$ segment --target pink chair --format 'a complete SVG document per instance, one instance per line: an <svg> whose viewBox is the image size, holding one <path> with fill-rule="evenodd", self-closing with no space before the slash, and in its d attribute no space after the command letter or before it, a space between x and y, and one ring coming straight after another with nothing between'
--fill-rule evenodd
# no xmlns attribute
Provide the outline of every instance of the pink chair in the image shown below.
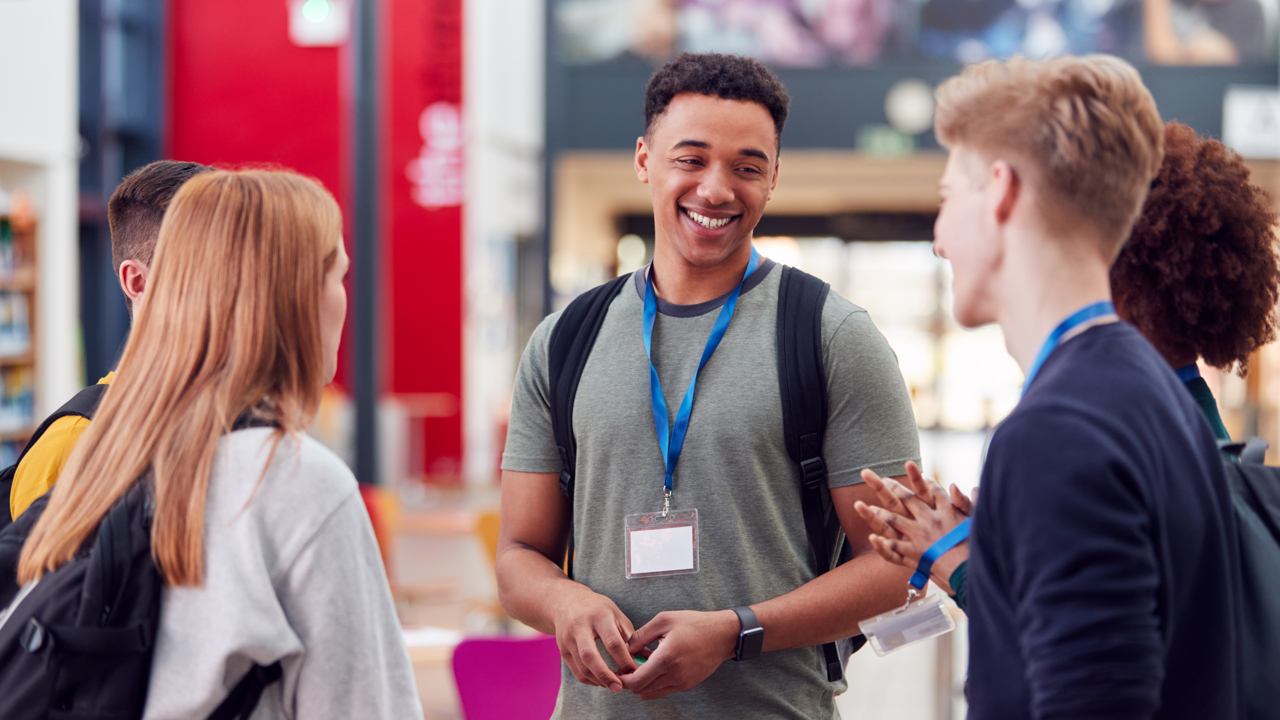
<svg viewBox="0 0 1280 720"><path fill-rule="evenodd" d="M463 640L454 651L452 664L461 704L463 717L467 720L547 720L554 710L561 681L561 660L555 638L551 636L540 636L533 638L472 638Z"/></svg>

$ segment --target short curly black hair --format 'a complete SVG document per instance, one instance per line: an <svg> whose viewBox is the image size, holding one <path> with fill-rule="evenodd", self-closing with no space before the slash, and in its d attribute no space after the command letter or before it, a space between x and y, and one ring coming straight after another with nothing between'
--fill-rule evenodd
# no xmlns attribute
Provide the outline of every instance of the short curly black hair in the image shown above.
<svg viewBox="0 0 1280 720"><path fill-rule="evenodd" d="M1267 193L1249 182L1250 172L1241 158L1218 141L1199 138L1191 127L1171 122L1165 126L1165 156L1157 178L1153 181L1142 212L1110 272L1111 289L1120 314L1133 325L1166 357L1202 358L1209 366L1245 374L1253 351L1277 338L1276 304L1280 296L1280 264L1276 250L1277 214Z"/></svg>
<svg viewBox="0 0 1280 720"><path fill-rule="evenodd" d="M779 146L791 99L784 86L774 74L760 62L750 58L721 53L682 53L656 71L647 83L645 94L645 134L649 134L656 120L665 110L673 98L681 94L690 93L758 103L770 113L774 123Z"/></svg>

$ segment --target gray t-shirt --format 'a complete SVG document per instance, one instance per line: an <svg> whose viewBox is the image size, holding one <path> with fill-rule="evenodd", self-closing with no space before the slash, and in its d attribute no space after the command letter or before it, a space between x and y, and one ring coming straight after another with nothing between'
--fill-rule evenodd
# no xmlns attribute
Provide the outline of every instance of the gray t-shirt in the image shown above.
<svg viewBox="0 0 1280 720"><path fill-rule="evenodd" d="M576 539L575 579L614 601L638 628L666 609L712 611L761 602L790 592L814 578L801 507L799 472L785 449L775 352L776 318L780 269L768 260L746 281L736 311L720 346L700 374L686 441L675 474L674 508L699 510L700 571L694 574L627 580L624 565L624 515L662 510L664 468L651 406L648 362L642 339L643 273L613 301L583 373L575 401L573 423L578 451L573 521ZM832 489L858 483L863 467L884 475L903 475L905 461L919 461L918 437L908 395L893 352L864 310L832 292L822 312L822 332L830 411L824 450ZM834 696L847 685L827 681L820 647L770 652L745 663L726 662L695 689L646 703L634 694L581 685L565 666L555 718L834 718ZM549 412L548 343L559 314L548 317L533 334L517 373L503 470L557 474L561 469ZM725 297L698 305L678 306L660 301L653 341L654 361L673 420Z"/></svg>

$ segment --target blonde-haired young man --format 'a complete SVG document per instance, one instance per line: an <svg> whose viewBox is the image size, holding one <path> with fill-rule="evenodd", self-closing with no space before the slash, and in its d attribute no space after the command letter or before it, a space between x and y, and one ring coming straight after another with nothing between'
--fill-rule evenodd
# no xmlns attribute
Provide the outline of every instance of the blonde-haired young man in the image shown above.
<svg viewBox="0 0 1280 720"><path fill-rule="evenodd" d="M992 437L981 481L982 501L973 519L968 576L970 718L1231 718L1240 717L1238 639L1239 571L1233 550L1234 525L1229 494L1211 429L1165 360L1135 329L1117 320L1110 301L1109 270L1162 163L1163 129L1154 102L1134 69L1115 57L1069 57L1042 62L1019 60L978 64L939 87L936 133L951 153L941 186L943 202L935 228L935 251L953 264L956 318L969 328L999 322L1010 353L1028 374L1023 399Z"/></svg>

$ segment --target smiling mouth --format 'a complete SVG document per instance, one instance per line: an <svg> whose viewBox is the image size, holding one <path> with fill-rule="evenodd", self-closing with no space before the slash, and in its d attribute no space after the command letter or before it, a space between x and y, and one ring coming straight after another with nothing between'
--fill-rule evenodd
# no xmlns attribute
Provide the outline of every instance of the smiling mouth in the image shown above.
<svg viewBox="0 0 1280 720"><path fill-rule="evenodd" d="M681 209L689 218L702 227L713 230L721 228L728 224L737 218L737 215L724 218L711 218L700 214L686 208Z"/></svg>

